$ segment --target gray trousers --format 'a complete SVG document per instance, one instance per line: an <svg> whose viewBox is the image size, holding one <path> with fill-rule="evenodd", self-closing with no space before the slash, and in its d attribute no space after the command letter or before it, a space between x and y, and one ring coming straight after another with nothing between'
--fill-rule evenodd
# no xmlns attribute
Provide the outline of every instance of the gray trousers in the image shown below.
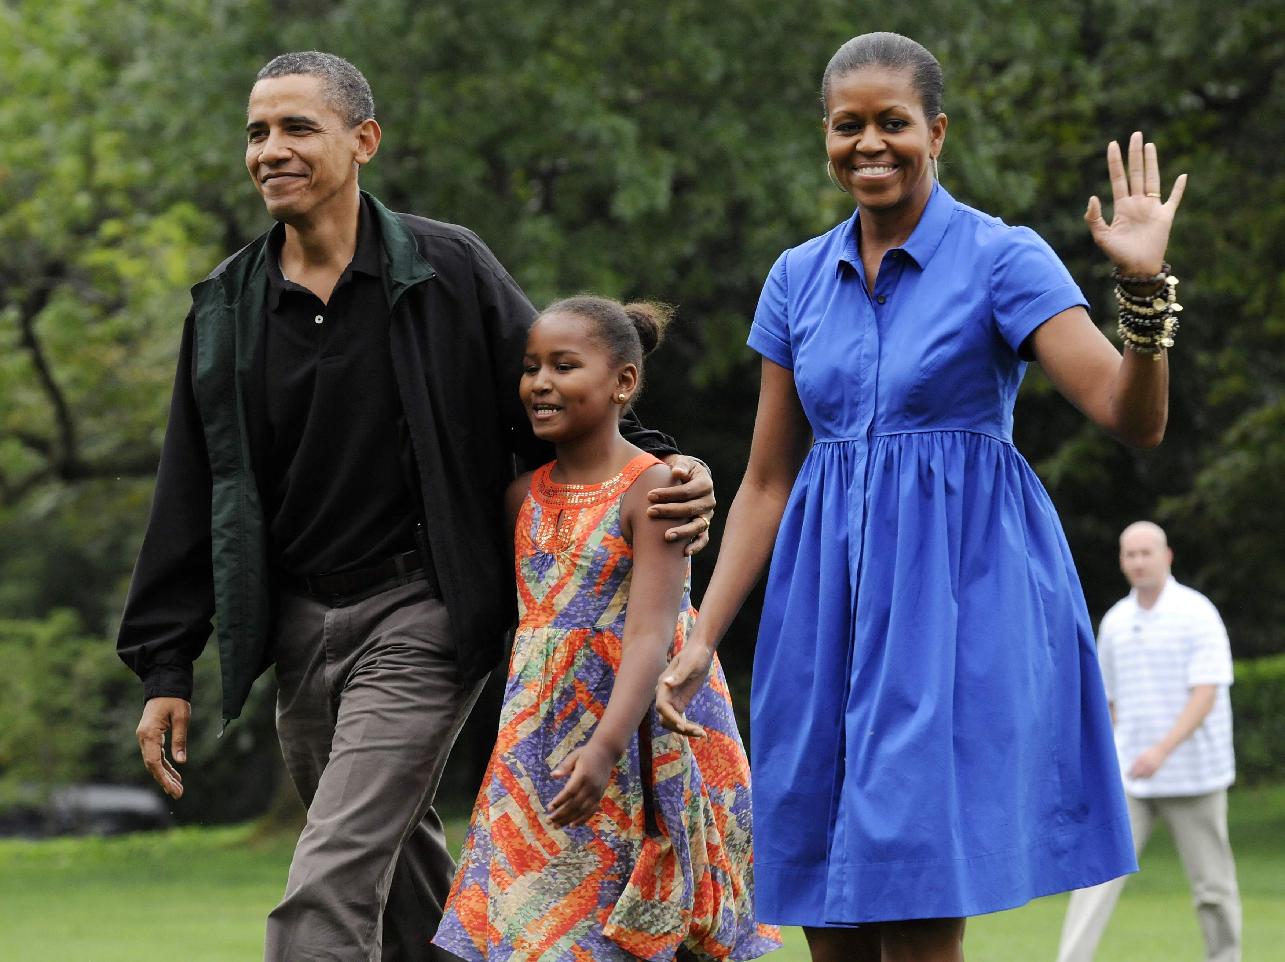
<svg viewBox="0 0 1285 962"><path fill-rule="evenodd" d="M1239 962L1241 955L1241 906L1227 827L1227 798L1225 789L1204 795L1143 799L1126 796L1136 851L1140 856L1158 816L1166 821L1190 883L1197 916L1205 941L1207 962ZM1059 962L1091 962L1127 877L1122 877L1072 893L1063 927L1058 957Z"/></svg>
<svg viewBox="0 0 1285 962"><path fill-rule="evenodd" d="M274 640L278 683L277 728L287 769L309 812L291 863L284 897L267 919L265 962L441 962L455 957L430 945L455 870L433 802L446 758L482 686L458 684L445 605L429 594L425 581L395 585L356 603L334 608L314 599L284 593L280 599Z"/></svg>

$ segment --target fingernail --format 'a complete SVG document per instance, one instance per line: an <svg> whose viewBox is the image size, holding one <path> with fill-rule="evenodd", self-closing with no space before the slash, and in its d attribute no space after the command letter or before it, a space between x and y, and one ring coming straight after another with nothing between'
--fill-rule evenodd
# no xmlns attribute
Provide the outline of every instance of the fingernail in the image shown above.
<svg viewBox="0 0 1285 962"><path fill-rule="evenodd" d="M175 752L175 757L176 761L181 762L185 762L186 758L186 755L185 751L181 749Z"/></svg>

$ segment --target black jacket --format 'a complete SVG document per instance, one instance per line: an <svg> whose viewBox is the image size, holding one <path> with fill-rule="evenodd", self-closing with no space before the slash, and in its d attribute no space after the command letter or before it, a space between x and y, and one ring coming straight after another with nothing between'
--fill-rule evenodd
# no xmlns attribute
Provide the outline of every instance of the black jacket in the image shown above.
<svg viewBox="0 0 1285 962"><path fill-rule="evenodd" d="M390 313L390 352L410 450L417 469L435 573L448 609L461 682L482 678L499 662L516 614L511 539L504 520L503 491L518 469L549 461L553 450L533 435L517 394L521 356L535 308L478 237L464 228L405 214L394 214L365 194L379 224ZM270 631L273 591L255 446L264 397L256 375L266 293L266 233L223 263L193 290L193 306L184 325L178 367L151 515L125 606L117 643L119 656L143 679L145 697L192 697L192 664L217 624L225 721L237 717L255 678L272 662ZM659 457L677 451L670 437L641 428L631 417L621 426L630 440Z"/></svg>

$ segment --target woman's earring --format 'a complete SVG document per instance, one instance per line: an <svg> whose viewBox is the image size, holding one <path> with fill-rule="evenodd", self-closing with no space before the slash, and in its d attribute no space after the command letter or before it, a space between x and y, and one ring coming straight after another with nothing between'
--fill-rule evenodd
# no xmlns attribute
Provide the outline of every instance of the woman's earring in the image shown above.
<svg viewBox="0 0 1285 962"><path fill-rule="evenodd" d="M848 193L839 182L832 166L832 163L828 158L825 164L826 175L830 181L840 192Z"/></svg>
<svg viewBox="0 0 1285 962"><path fill-rule="evenodd" d="M616 399L619 403L624 404L628 399L628 395L625 393L621 393L617 395Z"/></svg>
<svg viewBox="0 0 1285 962"><path fill-rule="evenodd" d="M937 155L932 155L931 159L934 177L937 182L940 182L940 177L938 167Z"/></svg>

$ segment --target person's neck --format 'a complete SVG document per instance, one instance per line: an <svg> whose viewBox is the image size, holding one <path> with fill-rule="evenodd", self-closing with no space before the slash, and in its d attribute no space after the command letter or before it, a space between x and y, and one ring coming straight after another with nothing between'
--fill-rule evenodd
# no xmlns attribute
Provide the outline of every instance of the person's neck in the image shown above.
<svg viewBox="0 0 1285 962"><path fill-rule="evenodd" d="M621 436L617 424L611 424L608 431L598 432L555 444L555 451L557 462L554 474L556 482L569 484L594 484L608 480L617 474L639 453L639 449Z"/></svg>
<svg viewBox="0 0 1285 962"><path fill-rule="evenodd" d="M305 220L285 224L285 237L280 256L281 271L287 276L295 280L312 276L341 273L352 260L357 246L361 201L359 193L354 186L353 191L336 198L322 210L315 212Z"/></svg>
<svg viewBox="0 0 1285 962"><path fill-rule="evenodd" d="M862 251L878 250L882 252L902 245L908 240L921 219L932 192L931 187L923 196L910 205L889 210L877 210L862 208L858 219L860 228Z"/></svg>
<svg viewBox="0 0 1285 962"><path fill-rule="evenodd" d="M1167 577L1154 586L1139 587L1135 589L1137 605L1146 611L1154 607L1163 591L1168 579Z"/></svg>

